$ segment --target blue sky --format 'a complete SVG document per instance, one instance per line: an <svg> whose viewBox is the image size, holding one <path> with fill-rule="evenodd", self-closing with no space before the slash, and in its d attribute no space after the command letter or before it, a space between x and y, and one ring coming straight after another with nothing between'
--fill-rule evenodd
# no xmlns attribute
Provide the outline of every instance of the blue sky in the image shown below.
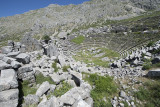
<svg viewBox="0 0 160 107"><path fill-rule="evenodd" d="M17 14L21 14L30 10L33 10L45 7L49 5L50 4L68 5L69 4L80 4L84 2L85 1L90 1L88 0L0 0L0 17L12 16L13 15Z"/></svg>

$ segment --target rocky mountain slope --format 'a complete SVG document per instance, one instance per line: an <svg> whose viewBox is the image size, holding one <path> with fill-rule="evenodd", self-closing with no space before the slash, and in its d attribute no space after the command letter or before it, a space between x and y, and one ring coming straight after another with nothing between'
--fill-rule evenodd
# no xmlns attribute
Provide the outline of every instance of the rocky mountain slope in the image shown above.
<svg viewBox="0 0 160 107"><path fill-rule="evenodd" d="M145 1L147 2L144 3L140 1L132 1L120 0L122 1L116 0L92 0L79 5L75 5L61 6L52 4L48 6L48 7L30 11L23 14L1 18L0 19L0 37L2 42L8 38L17 39L21 37L25 32L29 31L33 31L37 34L39 34L43 36L45 34L51 34L55 32L56 31L67 30L71 30L76 27L80 25L93 23L99 21L113 20L117 20L124 19L130 17L135 16L143 12L145 8L149 9L151 9L146 7L157 7L159 1L149 2ZM137 8L136 6L140 7L141 8ZM146 6L141 6L142 4Z"/></svg>

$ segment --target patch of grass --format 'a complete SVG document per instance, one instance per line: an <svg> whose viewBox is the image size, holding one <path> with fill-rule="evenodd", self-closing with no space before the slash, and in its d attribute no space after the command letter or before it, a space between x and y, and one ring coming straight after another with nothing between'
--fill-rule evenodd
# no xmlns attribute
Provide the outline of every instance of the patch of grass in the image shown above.
<svg viewBox="0 0 160 107"><path fill-rule="evenodd" d="M89 52L86 48L84 53L83 51L77 52L78 53L74 56L73 57L75 60L85 62L86 64L93 63L95 64L93 65L105 67L109 67L109 63L110 62L106 61L105 62L101 60L103 57L113 58L121 56L118 54L118 53L108 49L104 48L97 48L102 50L98 53L94 54L91 52ZM103 56L99 57L93 57L97 54L99 54L100 53L105 53Z"/></svg>
<svg viewBox="0 0 160 107"><path fill-rule="evenodd" d="M105 52L105 55L102 57L110 57L108 58L120 57L119 53L116 52L112 50L105 48L99 48L103 51L100 52Z"/></svg>
<svg viewBox="0 0 160 107"><path fill-rule="evenodd" d="M129 107L128 103L126 101L122 101L122 102L124 105L124 107Z"/></svg>
<svg viewBox="0 0 160 107"><path fill-rule="evenodd" d="M36 59L39 60L43 57L39 54L38 54Z"/></svg>
<svg viewBox="0 0 160 107"><path fill-rule="evenodd" d="M159 107L160 105L160 82L159 78L158 80L152 80L150 79L146 82L145 82L143 86L139 87L139 91L137 92L135 92L134 96L139 99L139 100L143 102L143 105L145 105L145 107Z"/></svg>
<svg viewBox="0 0 160 107"><path fill-rule="evenodd" d="M43 38L43 40L51 40L51 39L48 35L44 35Z"/></svg>
<svg viewBox="0 0 160 107"><path fill-rule="evenodd" d="M82 36L79 36L71 40L73 42L77 44L79 44L83 43L83 42L85 39L85 37L81 35Z"/></svg>
<svg viewBox="0 0 160 107"><path fill-rule="evenodd" d="M35 35L32 37L38 40L40 40L41 36L39 35Z"/></svg>
<svg viewBox="0 0 160 107"><path fill-rule="evenodd" d="M143 70L148 70L152 68L159 68L160 67L160 63L152 63L152 59L145 59L144 62L143 66Z"/></svg>
<svg viewBox="0 0 160 107"><path fill-rule="evenodd" d="M155 54L160 54L160 49L156 49L158 50L154 50L150 53Z"/></svg>
<svg viewBox="0 0 160 107"><path fill-rule="evenodd" d="M52 62L52 68L54 68L54 72L58 72L59 67L58 69L57 65L57 61L56 60L53 64Z"/></svg>
<svg viewBox="0 0 160 107"><path fill-rule="evenodd" d="M117 86L113 80L113 78L108 76L100 76L96 74L84 74L86 75L84 79L84 80L89 82L92 85L90 86L95 86L95 87L91 92L91 97L93 98L94 102L94 106L97 107L102 107L111 105L110 102L110 100L109 100L113 94L117 93ZM108 101L106 102L105 100L104 102L104 98Z"/></svg>
<svg viewBox="0 0 160 107"><path fill-rule="evenodd" d="M51 40L50 36L46 35L44 35L42 39L44 40L47 45L48 43L48 41Z"/></svg>
<svg viewBox="0 0 160 107"><path fill-rule="evenodd" d="M29 82L30 81L26 80L22 82L22 85L23 95L26 96L29 94L35 94L37 90L37 89L33 87L29 87L28 84L29 86Z"/></svg>
<svg viewBox="0 0 160 107"><path fill-rule="evenodd" d="M145 59L147 60L144 60L143 68L141 69L145 70L148 70L152 68L152 65L151 60Z"/></svg>
<svg viewBox="0 0 160 107"><path fill-rule="evenodd" d="M63 70L62 68L63 72L68 72L68 68L70 68L70 66L63 66Z"/></svg>
<svg viewBox="0 0 160 107"><path fill-rule="evenodd" d="M155 63L157 64L152 64L152 68L159 68L160 67L160 63Z"/></svg>
<svg viewBox="0 0 160 107"><path fill-rule="evenodd" d="M55 84L51 78L52 77L44 77L43 74L39 73L41 74L36 75L36 84L41 84L46 81L47 81L51 84Z"/></svg>
<svg viewBox="0 0 160 107"><path fill-rule="evenodd" d="M156 43L153 41L152 41L148 43L147 46L148 47L152 46Z"/></svg>
<svg viewBox="0 0 160 107"><path fill-rule="evenodd" d="M71 86L67 83L63 81L61 84L62 86L58 88L55 89L54 94L57 98L58 97L62 95L63 95L73 87Z"/></svg>

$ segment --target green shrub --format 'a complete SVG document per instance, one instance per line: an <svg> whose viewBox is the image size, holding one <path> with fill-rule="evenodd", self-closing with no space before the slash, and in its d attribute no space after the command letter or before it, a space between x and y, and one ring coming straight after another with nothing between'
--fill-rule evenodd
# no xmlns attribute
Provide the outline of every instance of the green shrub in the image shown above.
<svg viewBox="0 0 160 107"><path fill-rule="evenodd" d="M160 63L155 63L157 64L153 64L152 67L155 68L159 68L160 67Z"/></svg>
<svg viewBox="0 0 160 107"><path fill-rule="evenodd" d="M142 101L149 99L150 97L149 91L143 87L140 87L138 92L135 93L135 97Z"/></svg>
<svg viewBox="0 0 160 107"><path fill-rule="evenodd" d="M72 88L72 86L71 86L67 83L63 81L61 84L62 86L58 88L55 89L54 94L57 98L58 97L64 94Z"/></svg>
<svg viewBox="0 0 160 107"><path fill-rule="evenodd" d="M126 101L122 101L120 102L124 104L124 107L129 107L128 103Z"/></svg>
<svg viewBox="0 0 160 107"><path fill-rule="evenodd" d="M68 37L70 34L71 33L67 33Z"/></svg>
<svg viewBox="0 0 160 107"><path fill-rule="evenodd" d="M63 66L63 70L62 68L63 72L68 72L68 68L71 68L68 66Z"/></svg>
<svg viewBox="0 0 160 107"><path fill-rule="evenodd" d="M146 107L159 107L160 105L160 81L158 80L153 80L155 81L150 80L146 82L143 86L139 87L139 91L137 92L135 92L134 96L140 100L143 101L143 102L145 106Z"/></svg>
<svg viewBox="0 0 160 107"><path fill-rule="evenodd" d="M32 87L27 86L29 85L29 81L27 80L26 80L21 83L22 85L22 87L23 95L26 96L29 94L35 94L37 89Z"/></svg>
<svg viewBox="0 0 160 107"><path fill-rule="evenodd" d="M36 75L36 84L41 84L46 81L47 81L51 84L55 84L51 78L52 77L44 77L43 74L39 73L41 74Z"/></svg>
<svg viewBox="0 0 160 107"><path fill-rule="evenodd" d="M94 90L95 91L98 93L101 92L99 93L104 92L110 94L112 94L116 92L117 90L117 88L113 82L113 79L110 77L109 76L105 77L101 76L103 77L99 77L98 80L95 81L95 86L96 86Z"/></svg>
<svg viewBox="0 0 160 107"><path fill-rule="evenodd" d="M51 40L51 39L48 35L44 35L43 38L43 40Z"/></svg>
<svg viewBox="0 0 160 107"><path fill-rule="evenodd" d="M142 69L144 70L148 70L152 68L151 64L144 64Z"/></svg>
<svg viewBox="0 0 160 107"><path fill-rule="evenodd" d="M55 61L56 62L52 63L52 68L54 68L54 72L58 72L57 62Z"/></svg>
<svg viewBox="0 0 160 107"><path fill-rule="evenodd" d="M156 43L153 41L152 41L148 43L147 46L148 47L152 46Z"/></svg>
<svg viewBox="0 0 160 107"><path fill-rule="evenodd" d="M44 40L47 45L48 43L48 41L52 39L47 35L45 35L44 37L43 35L43 40Z"/></svg>
<svg viewBox="0 0 160 107"><path fill-rule="evenodd" d="M82 42L86 39L85 38L84 36L79 36L71 40L73 42L77 44L79 44L84 43Z"/></svg>
<svg viewBox="0 0 160 107"><path fill-rule="evenodd" d="M38 60L42 58L43 57L39 54L38 53L37 60Z"/></svg>
<svg viewBox="0 0 160 107"><path fill-rule="evenodd" d="M96 86L95 87L91 92L91 97L93 98L94 102L94 106L97 107L105 107L111 105L110 103L110 99L107 99L107 102L106 102L102 99L110 97L117 92L117 86L114 82L112 77L106 76L100 76L96 74L84 74L86 75L84 79L84 80L89 82L92 86Z"/></svg>
<svg viewBox="0 0 160 107"><path fill-rule="evenodd" d="M158 50L154 50L150 53L155 54L160 54L160 49L156 49Z"/></svg>
<svg viewBox="0 0 160 107"><path fill-rule="evenodd" d="M148 69L152 68L152 64L150 58L149 60L147 59L145 60L144 61L143 68L141 69L146 70L150 70Z"/></svg>

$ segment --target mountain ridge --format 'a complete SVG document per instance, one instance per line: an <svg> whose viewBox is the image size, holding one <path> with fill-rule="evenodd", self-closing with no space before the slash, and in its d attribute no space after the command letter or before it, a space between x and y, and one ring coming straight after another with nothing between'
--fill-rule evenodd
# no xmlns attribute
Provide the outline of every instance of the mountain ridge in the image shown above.
<svg viewBox="0 0 160 107"><path fill-rule="evenodd" d="M27 32L32 32L33 34L32 33L33 36L38 34L42 36L46 34L48 35L52 35L53 34L57 31L58 32L65 30L66 31L71 31L75 28L82 25L87 24L91 24L99 21L114 20L120 20L125 19L139 15L144 12L146 11L143 7L139 8L135 6L137 2L133 0L119 0L121 1L115 0L106 0L108 1L102 0L92 0L90 1L82 3L84 4L74 5L70 5L62 6L54 4L51 4L47 7L35 10L32 10L23 14L18 14L18 15L1 18L0 19L0 42L4 42L8 38L20 38ZM149 1L146 1L146 5L148 5ZM158 1L159 3L159 0L151 0L153 1ZM142 4L140 0L139 4ZM158 6L158 2L156 2ZM154 8L156 4L154 4Z"/></svg>

